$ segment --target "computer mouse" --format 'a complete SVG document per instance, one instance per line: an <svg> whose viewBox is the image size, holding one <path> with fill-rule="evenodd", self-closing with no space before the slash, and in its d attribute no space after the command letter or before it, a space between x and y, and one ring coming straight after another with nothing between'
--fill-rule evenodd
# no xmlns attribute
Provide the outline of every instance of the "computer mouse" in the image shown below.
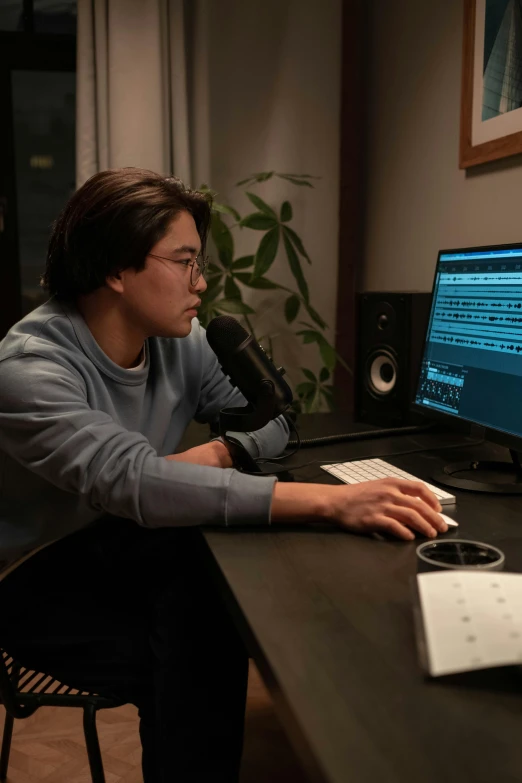
<svg viewBox="0 0 522 783"><path fill-rule="evenodd" d="M391 534L376 531L372 533L372 537L382 541L398 541L397 537ZM452 518L442 513L440 515L448 525L448 533L453 529L457 528L459 523ZM423 538L427 537L421 533L417 531L413 530L416 539Z"/></svg>
<svg viewBox="0 0 522 783"><path fill-rule="evenodd" d="M440 513L440 515L444 520L447 523L448 527L458 527L458 522L452 518L448 516L443 513Z"/></svg>

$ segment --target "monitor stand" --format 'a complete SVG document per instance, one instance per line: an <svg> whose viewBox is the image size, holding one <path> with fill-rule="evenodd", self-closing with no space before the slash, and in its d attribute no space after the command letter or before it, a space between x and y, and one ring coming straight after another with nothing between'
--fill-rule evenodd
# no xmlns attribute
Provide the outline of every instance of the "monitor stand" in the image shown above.
<svg viewBox="0 0 522 783"><path fill-rule="evenodd" d="M472 460L468 462L455 463L445 466L443 470L433 475L433 480L444 486L458 488L478 492L483 492L503 494L522 494L522 467L519 452L509 449L512 462L490 461L482 461Z"/></svg>

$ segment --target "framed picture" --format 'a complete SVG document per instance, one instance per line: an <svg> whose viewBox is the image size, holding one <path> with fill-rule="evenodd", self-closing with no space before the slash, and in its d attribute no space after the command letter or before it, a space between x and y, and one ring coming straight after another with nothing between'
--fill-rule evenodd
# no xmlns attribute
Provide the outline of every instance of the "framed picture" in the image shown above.
<svg viewBox="0 0 522 783"><path fill-rule="evenodd" d="M460 168L465 168L522 152L522 0L464 0L464 26L460 150Z"/></svg>

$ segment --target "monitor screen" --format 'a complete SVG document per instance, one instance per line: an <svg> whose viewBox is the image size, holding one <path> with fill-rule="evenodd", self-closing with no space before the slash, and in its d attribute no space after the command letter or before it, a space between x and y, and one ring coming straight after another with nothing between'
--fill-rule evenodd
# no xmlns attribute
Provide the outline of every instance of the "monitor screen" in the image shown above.
<svg viewBox="0 0 522 783"><path fill-rule="evenodd" d="M522 244L439 252L431 310L415 403L426 411L437 411L517 437L522 437Z"/></svg>

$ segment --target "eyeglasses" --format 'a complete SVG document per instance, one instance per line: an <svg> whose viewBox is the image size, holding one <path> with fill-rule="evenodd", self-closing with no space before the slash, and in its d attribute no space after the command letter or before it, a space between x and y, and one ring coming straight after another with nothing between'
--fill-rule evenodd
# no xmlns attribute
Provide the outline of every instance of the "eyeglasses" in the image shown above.
<svg viewBox="0 0 522 783"><path fill-rule="evenodd" d="M211 259L209 256L203 256L199 254L194 261L183 259L178 260L150 253L147 255L162 260L170 261L172 263L179 263L186 267L190 267L191 271L190 274L190 283L192 287L195 287L202 276L204 276L206 272Z"/></svg>

